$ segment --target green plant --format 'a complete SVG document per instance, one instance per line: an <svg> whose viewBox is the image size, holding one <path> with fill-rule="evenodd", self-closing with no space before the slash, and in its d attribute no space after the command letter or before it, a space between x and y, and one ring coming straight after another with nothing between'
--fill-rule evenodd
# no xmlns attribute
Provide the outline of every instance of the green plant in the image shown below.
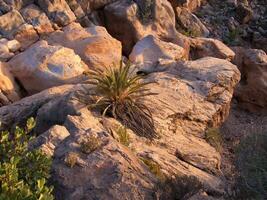
<svg viewBox="0 0 267 200"><path fill-rule="evenodd" d="M226 44L231 45L238 45L239 43L238 38L239 40L240 35L240 31L237 27L236 29L230 30L224 38L223 40Z"/></svg>
<svg viewBox="0 0 267 200"><path fill-rule="evenodd" d="M142 136L151 138L156 135L153 118L149 108L142 102L144 96L153 95L146 87L149 83L142 82L142 76L136 74L130 70L130 66L129 62L125 67L122 62L118 68L111 68L106 70L105 72L101 71L93 71L89 73L92 81L88 82L95 85L95 92L97 95L97 99L95 104L90 107L98 107L102 112L105 116L107 113L123 123L127 127L131 129L136 133Z"/></svg>
<svg viewBox="0 0 267 200"><path fill-rule="evenodd" d="M210 144L219 152L223 151L222 150L222 140L223 142L221 135L221 134L218 128L208 128L205 133L205 137L206 141Z"/></svg>
<svg viewBox="0 0 267 200"><path fill-rule="evenodd" d="M28 133L34 128L35 121L31 117L27 122L27 127L23 129L17 127L13 134L6 131L1 133L0 138L0 200L25 200L23 199L32 200L53 200L54 198L52 194L53 190L53 187L47 187L46 181L49 177L50 168L51 164L51 159L45 155L39 150L28 151L28 142L34 138L30 137Z"/></svg>
<svg viewBox="0 0 267 200"><path fill-rule="evenodd" d="M191 176L186 176L182 175L184 176L176 176L169 178L166 179L158 184L156 190L159 195L159 200L178 200L187 199L202 189L203 187L202 183L195 177Z"/></svg>
<svg viewBox="0 0 267 200"><path fill-rule="evenodd" d="M118 141L122 144L128 147L130 143L129 139L129 135L126 128L123 126L119 127L116 131L117 135L119 136Z"/></svg>
<svg viewBox="0 0 267 200"><path fill-rule="evenodd" d="M87 139L81 142L81 148L82 152L88 154L94 151L100 146L100 142L99 138L96 137L92 135L90 135Z"/></svg>
<svg viewBox="0 0 267 200"><path fill-rule="evenodd" d="M77 164L79 157L80 156L76 153L74 152L70 152L65 156L65 160L64 160L67 166L70 166L68 167L72 168Z"/></svg>
<svg viewBox="0 0 267 200"><path fill-rule="evenodd" d="M236 195L233 199L238 199L251 200L249 199L258 200L265 199L267 196L267 133L261 133L259 134L255 134L247 137L241 140L240 144L237 149L236 156L236 165L240 175L239 179L237 183L237 188Z"/></svg>
<svg viewBox="0 0 267 200"><path fill-rule="evenodd" d="M153 8L155 4L155 0L140 0L142 1L137 1L138 9L139 12L138 13L142 23L146 24L146 23L150 22L150 21L153 17Z"/></svg>
<svg viewBox="0 0 267 200"><path fill-rule="evenodd" d="M149 158L146 158L140 157L140 159L148 168L160 181L163 181L165 178L164 174L162 173L160 165L153 160Z"/></svg>

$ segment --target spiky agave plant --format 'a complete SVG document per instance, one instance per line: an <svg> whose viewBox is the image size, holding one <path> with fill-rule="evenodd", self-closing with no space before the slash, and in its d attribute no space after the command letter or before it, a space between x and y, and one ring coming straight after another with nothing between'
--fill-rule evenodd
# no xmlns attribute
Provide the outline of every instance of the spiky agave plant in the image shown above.
<svg viewBox="0 0 267 200"><path fill-rule="evenodd" d="M150 95L153 95L146 86L151 83L146 83L141 81L142 77L133 72L130 68L130 63L127 63L124 67L122 61L119 68L108 68L105 72L98 70L90 72L91 84L95 85L95 91L97 95L97 99L95 104L93 106L101 108L103 115L109 114L120 121L126 126L131 129L138 134L142 136L151 138L156 136L155 128L153 119L150 110L143 102L143 97Z"/></svg>

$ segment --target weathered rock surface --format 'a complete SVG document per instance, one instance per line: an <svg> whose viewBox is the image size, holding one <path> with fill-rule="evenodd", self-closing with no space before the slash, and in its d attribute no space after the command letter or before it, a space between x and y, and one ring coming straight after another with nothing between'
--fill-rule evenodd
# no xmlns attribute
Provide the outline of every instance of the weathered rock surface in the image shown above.
<svg viewBox="0 0 267 200"><path fill-rule="evenodd" d="M12 10L4 15L0 16L0 34L1 34L6 37L10 39L13 39L14 35L14 33L21 25L25 23L24 19L23 18L18 11L14 10Z"/></svg>
<svg viewBox="0 0 267 200"><path fill-rule="evenodd" d="M144 67L149 66L149 67L153 67L158 64L159 60L161 59L178 60L182 60L184 51L182 47L179 46L172 43L165 42L151 35L145 37L141 40L134 46L133 50L129 56L129 59L131 62Z"/></svg>
<svg viewBox="0 0 267 200"><path fill-rule="evenodd" d="M81 27L81 25L77 23L73 23L65 27L64 27L62 31L57 31L50 35L46 40L51 44L57 44L73 49L82 59L88 66L89 68L94 69L100 68L104 69L106 67L118 66L121 60L122 50L121 43L115 39L110 36L104 27L97 26L93 26L85 29Z"/></svg>
<svg viewBox="0 0 267 200"><path fill-rule="evenodd" d="M44 12L37 6L33 4L30 5L26 7L21 10L21 13L23 17L27 23L31 24L38 33L40 35L46 34L50 33L54 31L52 24Z"/></svg>
<svg viewBox="0 0 267 200"><path fill-rule="evenodd" d="M232 50L219 40L208 38L191 38L190 41L191 42L190 55L193 58L191 59L196 59L205 57L210 56L222 59L225 59L230 61L234 58L235 54Z"/></svg>
<svg viewBox="0 0 267 200"><path fill-rule="evenodd" d="M116 120L109 118L101 118L99 113L93 113L85 108L83 104L78 102L76 98L76 92L85 90L90 93L90 85L67 85L49 89L8 106L0 107L0 118L3 124L7 126L23 122L30 116L36 116L37 126L35 130L38 134L42 134L55 124L63 125L68 131L70 136L64 139L57 140L55 148L49 148L54 155L53 170L53 178L56 183L56 193L58 199L143 199L154 199L155 185L156 178L137 157L148 158L159 164L162 172L169 177L173 174L186 175L193 175L203 182L208 191L223 192L223 181L216 175L220 166L220 154L203 139L203 133L207 127L220 125L227 116L234 87L239 80L240 76L238 69L227 61L214 58L204 58L199 60L187 62L170 62L161 67L161 73L156 69L143 80L156 82L149 86L152 92L159 93L154 96L146 98L144 103L151 108L157 129L161 137L150 142L145 138L140 137L129 130L130 142L129 148L124 147L111 136L110 131L116 132L116 126L122 126ZM100 146L89 155L82 152L80 141L85 139L93 134L100 139ZM70 152L75 152L77 157L76 163L73 168L69 168L64 161ZM45 144L49 144L50 140L46 140ZM46 132L44 137L48 137Z"/></svg>
<svg viewBox="0 0 267 200"><path fill-rule="evenodd" d="M109 33L120 41L122 42L123 52L127 55L129 55L133 47L139 40L148 35L154 35L159 38L165 40L171 41L176 44L188 50L188 45L185 38L175 30L175 15L173 10L170 4L167 0L155 0L154 3L148 3L144 1L130 1L125 0L121 1L117 1L106 6L104 10L106 26ZM184 53L186 56L187 52Z"/></svg>
<svg viewBox="0 0 267 200"><path fill-rule="evenodd" d="M201 6L202 3L206 1L207 0L167 0L172 4L173 8L179 7L183 7L189 9L190 11L194 11L196 9Z"/></svg>
<svg viewBox="0 0 267 200"><path fill-rule="evenodd" d="M0 106L7 105L13 102L20 100L19 88L15 81L13 76L12 75L9 71L8 66L5 64L0 62Z"/></svg>
<svg viewBox="0 0 267 200"><path fill-rule="evenodd" d="M30 94L34 93L39 92L50 87L70 83L76 83L82 80L82 73L86 71L87 67L81 60L79 56L75 54L73 50L59 46L52 46L48 45L46 41L40 41L35 44L22 53L19 54L13 58L9 61L11 73L20 80L23 86Z"/></svg>
<svg viewBox="0 0 267 200"><path fill-rule="evenodd" d="M74 14L71 10L69 6L66 2L65 0L37 0L37 3L46 13L51 20L56 23L60 26L65 26L69 24L74 21L75 21L76 18Z"/></svg>
<svg viewBox="0 0 267 200"><path fill-rule="evenodd" d="M199 20L197 16L191 13L188 9L178 7L175 9L176 19L176 27L178 31L181 31L186 33L191 36L196 37L208 37L209 35L209 31L201 21Z"/></svg>
<svg viewBox="0 0 267 200"><path fill-rule="evenodd" d="M265 52L261 50L253 49L247 49L240 47L235 47L231 49L233 49L236 54L235 58L233 62L238 66L240 70L242 75L242 79L235 92L235 96L240 100L239 105L251 111L266 111L267 107L267 100L266 102L267 96L267 56Z"/></svg>

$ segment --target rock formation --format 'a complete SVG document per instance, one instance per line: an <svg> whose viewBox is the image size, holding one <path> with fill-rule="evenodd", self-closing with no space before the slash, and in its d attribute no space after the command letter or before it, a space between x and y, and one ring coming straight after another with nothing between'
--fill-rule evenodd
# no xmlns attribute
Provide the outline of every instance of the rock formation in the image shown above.
<svg viewBox="0 0 267 200"><path fill-rule="evenodd" d="M55 186L55 197L60 200L99 199L157 199L157 190L159 179L141 159L148 159L159 167L160 171L165 177L182 176L192 176L197 178L205 187L190 199L216 199L224 195L227 183L221 173L221 154L205 140L205 133L209 128L218 127L227 119L233 94L242 107L254 112L266 112L267 104L267 59L266 53L262 50L239 47L229 47L214 36L216 32L207 24L208 18L198 16L200 12L207 12L209 5L207 1L193 0L77 0L22 0L16 1L0 0L0 121L3 128L11 130L17 125L23 125L30 116L36 119L34 131L38 137L30 144L30 148L39 148L53 158L51 180ZM91 70L105 70L119 66L121 62L130 60L133 71L143 75L142 82L152 82L146 86L155 95L144 98L144 103L151 111L159 137L150 140L127 128L129 136L129 145L125 146L118 141L117 130L124 124L110 117L103 117L100 112L90 109L80 98L82 93L88 100L94 97L92 86L85 81L91 78L84 75ZM240 15L239 23L247 24L254 19L248 5L241 7L239 3L236 8ZM89 154L83 152L82 141L94 136L99 142L97 149ZM67 166L66 161L70 155L75 155L74 167ZM205 38L212 35L215 38Z"/></svg>

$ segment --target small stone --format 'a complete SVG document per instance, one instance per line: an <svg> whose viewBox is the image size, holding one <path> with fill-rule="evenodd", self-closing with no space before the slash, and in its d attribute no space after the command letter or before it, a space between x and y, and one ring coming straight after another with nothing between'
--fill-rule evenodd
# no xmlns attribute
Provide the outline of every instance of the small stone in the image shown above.
<svg viewBox="0 0 267 200"><path fill-rule="evenodd" d="M18 51L19 50L21 46L19 42L16 40L11 40L7 42L7 46L9 50L9 51L14 52Z"/></svg>

